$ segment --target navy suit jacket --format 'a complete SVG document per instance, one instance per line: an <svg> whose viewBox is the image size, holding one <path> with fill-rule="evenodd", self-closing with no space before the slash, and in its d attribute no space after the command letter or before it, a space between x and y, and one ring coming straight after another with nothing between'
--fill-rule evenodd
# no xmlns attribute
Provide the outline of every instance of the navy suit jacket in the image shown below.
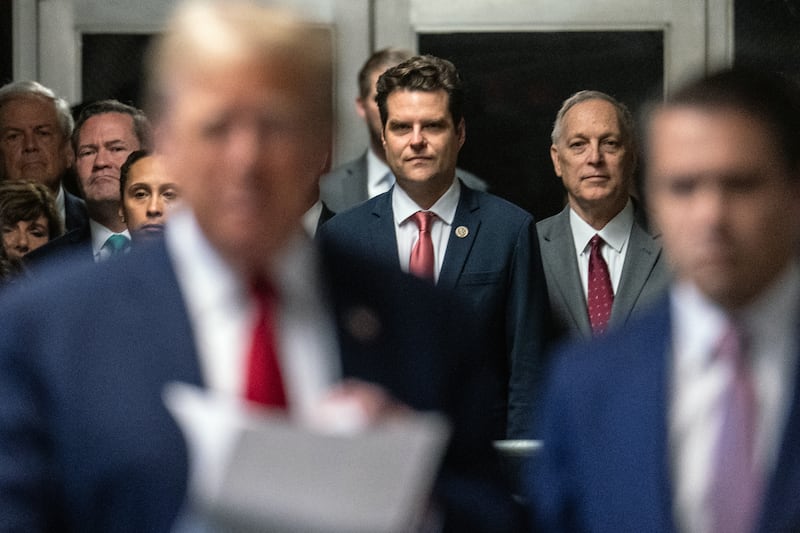
<svg viewBox="0 0 800 533"><path fill-rule="evenodd" d="M70 231L88 224L88 212L84 200L72 194L64 189L65 215L65 228L66 232Z"/></svg>
<svg viewBox="0 0 800 533"><path fill-rule="evenodd" d="M88 263L94 261L90 226L87 218L85 224L67 232L25 255L24 263L35 276L39 271L58 264L63 268L76 258Z"/></svg>
<svg viewBox="0 0 800 533"><path fill-rule="evenodd" d="M537 524L540 530L549 532L572 531L612 532L625 531L670 532L676 529L672 514L672 491L668 442L669 354L671 323L668 298L664 298L653 310L634 319L631 324L594 341L574 346L557 354L545 392L541 428L544 445L527 479ZM762 508L758 532L800 531L800 372L798 368L787 423L782 438L779 456Z"/></svg>
<svg viewBox="0 0 800 533"><path fill-rule="evenodd" d="M463 185L437 286L454 293L478 318L480 326L490 339L486 371L495 381L494 394L487 400L491 405L497 438L525 436L539 373L540 359L544 349L548 303L535 226L532 216L515 205L490 194L472 190ZM338 214L321 228L319 236L393 267L400 269L390 190L348 211ZM467 228L467 234L460 236L454 230L460 227Z"/></svg>
<svg viewBox="0 0 800 533"><path fill-rule="evenodd" d="M542 260L554 317L562 329L570 335L591 338L592 333L588 315L585 295L579 272L570 222L570 208L568 206L558 214L537 223ZM635 314L647 308L665 292L669 279L666 260L661 252L660 238L647 230L641 216L641 211L637 208L619 284L614 300L609 323L611 327L617 327L625 323Z"/></svg>
<svg viewBox="0 0 800 533"><path fill-rule="evenodd" d="M341 212L369 199L367 181L368 177L367 160L366 150L360 157L344 163L321 178L320 185L320 197L335 213ZM489 188L486 182L473 174L457 167L456 173L462 181L473 189L485 191Z"/></svg>
<svg viewBox="0 0 800 533"><path fill-rule="evenodd" d="M98 264L74 263L57 277L43 276L37 284L4 293L0 313L0 480L0 531L168 531L182 507L187 480L187 453L180 433L161 400L163 384L175 380L201 385L202 380L190 321L164 244L160 241L133 249L130 254ZM513 529L519 516L498 477L489 445L489 433L479 400L483 383L464 340L471 336L456 309L433 293L433 289L409 277L381 271L334 251L324 252L322 270L334 310L344 374L380 384L401 401L417 409L443 411L454 423L454 435L434 492L445 511L448 529L492 531L496 525ZM405 294L425 304L417 308L403 302Z"/></svg>

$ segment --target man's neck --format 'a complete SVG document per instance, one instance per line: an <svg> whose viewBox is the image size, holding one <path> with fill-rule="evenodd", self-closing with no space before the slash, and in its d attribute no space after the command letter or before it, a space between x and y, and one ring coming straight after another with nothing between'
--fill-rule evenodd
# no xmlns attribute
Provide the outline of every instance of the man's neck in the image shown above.
<svg viewBox="0 0 800 533"><path fill-rule="evenodd" d="M124 231L127 227L125 223L119 218L119 203L114 201L92 202L87 201L87 210L90 218L103 226L116 233Z"/></svg>
<svg viewBox="0 0 800 533"><path fill-rule="evenodd" d="M606 205L594 205L587 203L582 204L570 198L569 202L572 209L588 224L594 229L598 231L602 229L615 217L620 213L627 203L627 199L618 205L616 204L610 206Z"/></svg>

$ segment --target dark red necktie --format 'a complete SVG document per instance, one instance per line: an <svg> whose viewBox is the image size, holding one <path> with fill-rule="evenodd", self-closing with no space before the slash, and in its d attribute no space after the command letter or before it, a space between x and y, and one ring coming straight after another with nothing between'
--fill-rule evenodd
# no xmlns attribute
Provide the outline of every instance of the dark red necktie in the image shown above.
<svg viewBox="0 0 800 533"><path fill-rule="evenodd" d="M590 322L593 334L601 334L606 331L612 308L614 297L608 266L601 253L601 247L605 243L599 235L595 234L590 241L590 252L588 272L588 294L587 303Z"/></svg>
<svg viewBox="0 0 800 533"><path fill-rule="evenodd" d="M251 345L247 360L245 392L245 398L251 401L275 408L285 408L287 404L277 354L277 345L275 331L275 310L277 302L276 294L273 287L269 283L260 282L255 284L252 292L257 305L256 320L253 328Z"/></svg>
<svg viewBox="0 0 800 533"><path fill-rule="evenodd" d="M434 280L434 250L430 231L434 219L436 216L433 212L419 211L410 216L417 225L419 229L419 234L418 239L412 250L409 263L409 271L413 274L424 279Z"/></svg>

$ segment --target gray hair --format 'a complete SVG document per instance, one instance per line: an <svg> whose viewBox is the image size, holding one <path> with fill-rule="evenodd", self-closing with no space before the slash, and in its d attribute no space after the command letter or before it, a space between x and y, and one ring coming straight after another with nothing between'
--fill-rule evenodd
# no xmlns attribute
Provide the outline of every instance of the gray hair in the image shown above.
<svg viewBox="0 0 800 533"><path fill-rule="evenodd" d="M52 90L37 82L32 80L28 81L22 81L12 82L0 87L0 109L14 99L26 97L38 97L52 102L57 115L59 126L66 140L70 138L74 127L74 122L68 102L64 99L57 96Z"/></svg>
<svg viewBox="0 0 800 533"><path fill-rule="evenodd" d="M554 123L551 135L551 140L552 144L556 144L560 139L563 132L563 123L564 117L569 110L576 105L591 100L601 100L610 103L615 109L617 114L620 130L623 140L632 150L636 151L635 132L635 122L630 112L626 106L608 94L599 91L591 90L583 90L574 94L565 100L558 112Z"/></svg>

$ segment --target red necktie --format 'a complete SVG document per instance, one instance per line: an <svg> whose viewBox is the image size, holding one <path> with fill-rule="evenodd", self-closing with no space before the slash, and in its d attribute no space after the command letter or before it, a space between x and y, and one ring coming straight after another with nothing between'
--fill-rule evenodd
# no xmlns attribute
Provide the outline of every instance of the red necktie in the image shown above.
<svg viewBox="0 0 800 533"><path fill-rule="evenodd" d="M419 234L418 239L412 250L409 265L409 271L420 278L434 280L434 250L430 231L433 221L436 216L433 212L419 211L410 216L417 225L419 229Z"/></svg>
<svg viewBox="0 0 800 533"><path fill-rule="evenodd" d="M711 531L718 533L741 533L753 531L760 506L761 480L755 461L755 451L756 403L754 385L746 352L746 344L739 325L731 322L720 342L715 356L730 369L730 378L723 392L723 417L715 452L715 466L712 472L710 491L712 526Z"/></svg>
<svg viewBox="0 0 800 533"><path fill-rule="evenodd" d="M605 333L611 313L614 296L607 264L600 251L604 241L599 235L595 234L590 241L591 246L588 271L588 312L592 330L595 335Z"/></svg>
<svg viewBox="0 0 800 533"><path fill-rule="evenodd" d="M257 306L256 321L253 328L252 341L247 360L247 368L245 394L245 399L272 407L285 408L287 403L278 362L275 333L275 319L274 314L277 298L273 287L267 283L262 282L255 285L253 291Z"/></svg>

